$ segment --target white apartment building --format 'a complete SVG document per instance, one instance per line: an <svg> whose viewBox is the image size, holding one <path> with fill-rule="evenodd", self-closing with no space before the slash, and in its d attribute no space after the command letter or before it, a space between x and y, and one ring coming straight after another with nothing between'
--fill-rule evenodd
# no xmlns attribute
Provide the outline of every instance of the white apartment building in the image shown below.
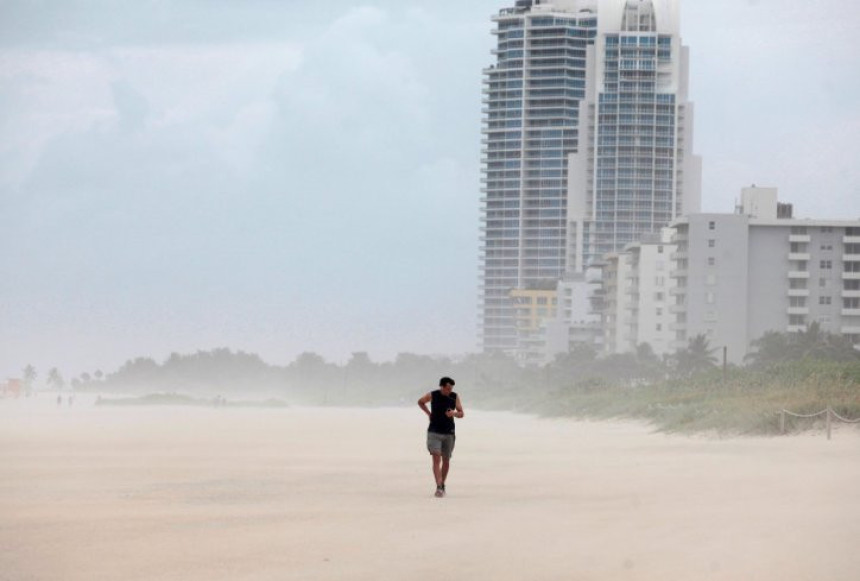
<svg viewBox="0 0 860 581"><path fill-rule="evenodd" d="M627 245L623 251L607 255L603 264L602 304L601 309L603 317L603 348L606 353L636 352L639 345L647 343L658 356L675 352L675 333L672 327L675 319L673 290L675 281L670 275L675 247L672 243L673 231L665 227L659 235L645 236L641 241Z"/></svg>
<svg viewBox="0 0 860 581"><path fill-rule="evenodd" d="M848 221L792 219L790 206L778 204L776 188L751 188L743 189L740 205L733 214L694 214L674 222L676 250L671 275L677 286L669 292L674 298L674 348L684 348L691 338L704 333L713 349L727 348L728 361L740 364L749 352L751 343L768 331L793 332L805 329L813 322L818 322L825 331L850 337L856 346L860 343L860 220Z"/></svg>

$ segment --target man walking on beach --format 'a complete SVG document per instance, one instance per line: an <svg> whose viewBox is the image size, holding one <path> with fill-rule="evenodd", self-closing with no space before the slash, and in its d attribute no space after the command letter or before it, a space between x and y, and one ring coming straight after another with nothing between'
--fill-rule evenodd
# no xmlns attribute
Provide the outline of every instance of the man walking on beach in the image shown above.
<svg viewBox="0 0 860 581"><path fill-rule="evenodd" d="M418 400L418 405L428 417L429 421L427 437L427 448L431 455L432 467L436 485L435 497L444 497L446 492L445 484L449 469L450 460L455 444L455 431L454 418L463 418L464 414L461 402L457 393L453 392L454 380L448 377L442 377L439 382L440 389L426 394ZM430 402L430 409L426 406Z"/></svg>

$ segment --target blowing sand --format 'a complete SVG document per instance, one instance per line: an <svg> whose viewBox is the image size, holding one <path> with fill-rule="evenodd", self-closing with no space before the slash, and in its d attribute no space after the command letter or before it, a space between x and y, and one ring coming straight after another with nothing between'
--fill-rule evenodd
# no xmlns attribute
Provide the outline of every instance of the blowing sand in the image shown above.
<svg viewBox="0 0 860 581"><path fill-rule="evenodd" d="M822 433L778 438L720 439L659 435L643 424L544 420L511 414L468 411L458 423L458 440L445 499L435 499L420 410L289 409L285 410L64 407L0 401L0 580L114 581L155 580L475 580L649 580L672 581L721 580L803 580L856 581L860 578L860 432L842 428L829 443Z"/></svg>

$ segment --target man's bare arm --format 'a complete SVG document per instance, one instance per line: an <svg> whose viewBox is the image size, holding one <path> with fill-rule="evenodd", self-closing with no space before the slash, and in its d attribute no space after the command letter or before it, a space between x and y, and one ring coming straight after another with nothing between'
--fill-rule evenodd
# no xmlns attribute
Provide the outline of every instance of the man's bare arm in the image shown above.
<svg viewBox="0 0 860 581"><path fill-rule="evenodd" d="M426 415L430 418L431 414L430 410L428 409L427 404L431 401L432 397L430 393L427 393L418 400L418 406L423 410Z"/></svg>
<svg viewBox="0 0 860 581"><path fill-rule="evenodd" d="M464 417L464 412L461 401L459 396L458 394L456 402L455 409L456 410L452 413L453 417L462 418Z"/></svg>

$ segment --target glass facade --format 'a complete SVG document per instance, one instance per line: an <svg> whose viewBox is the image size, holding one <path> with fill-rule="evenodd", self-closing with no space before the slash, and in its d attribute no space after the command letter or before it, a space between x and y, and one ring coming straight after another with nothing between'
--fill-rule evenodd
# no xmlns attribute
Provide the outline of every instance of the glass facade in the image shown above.
<svg viewBox="0 0 860 581"><path fill-rule="evenodd" d="M533 14L527 9L507 9L496 18L497 60L485 73L484 168L482 218L482 252L481 325L485 350L515 350L520 340L516 314L517 305L511 294L518 289L552 289L565 272L567 233L566 221L568 168L567 155L578 150L579 138L580 104L585 97L586 71L586 49L596 36L596 17L588 14Z"/></svg>
<svg viewBox="0 0 860 581"><path fill-rule="evenodd" d="M625 245L639 240L643 234L656 232L671 221L679 211L675 196L677 117L676 94L658 92L658 69L672 60L672 38L652 32L631 32L606 35L604 47L603 90L598 94L595 156L594 219L584 252L586 264L608 253L622 249Z"/></svg>
<svg viewBox="0 0 860 581"><path fill-rule="evenodd" d="M558 0L551 2L518 0L514 8L503 9L496 18L496 62L485 71L480 320L484 350L523 353L525 345L534 345L536 324L521 329L515 297L521 292L555 290L560 281L584 280L586 268L647 234L656 233L684 212L697 211L700 192L700 161L692 153L692 105L687 102L686 50L679 41L678 0L656 3L651 0Z"/></svg>

